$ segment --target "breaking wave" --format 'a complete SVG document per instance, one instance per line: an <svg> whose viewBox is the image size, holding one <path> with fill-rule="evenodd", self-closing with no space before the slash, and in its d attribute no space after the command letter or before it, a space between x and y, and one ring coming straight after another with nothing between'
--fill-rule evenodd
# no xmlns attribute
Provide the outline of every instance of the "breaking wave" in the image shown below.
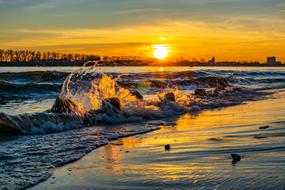
<svg viewBox="0 0 285 190"><path fill-rule="evenodd" d="M175 72L153 73L155 77L166 80L154 80L152 75L148 73L123 75L109 75L97 72L96 67L88 67L72 72L63 83L63 85L34 83L18 84L3 82L0 88L3 93L10 93L17 92L19 95L24 92L45 93L46 91L58 93L60 97L73 102L76 107L69 113L55 113L51 110L42 113L24 114L12 116L4 113L0 113L0 133L5 134L41 134L58 132L70 129L80 128L102 124L113 124L152 120L169 117L189 112L198 112L204 109L211 109L239 104L244 101L257 99L266 93L245 88L237 87L229 84L226 79L220 76L200 76L205 75L203 72L199 75L195 72L181 72L180 74ZM115 108L110 99L118 100L119 109ZM194 89L202 88L202 94L193 91ZM130 86L131 79L135 82ZM141 79L146 78L146 80Z"/></svg>
<svg viewBox="0 0 285 190"><path fill-rule="evenodd" d="M70 73L65 72L51 71L30 71L26 72L10 72L0 73L0 80L14 81L21 82L31 82L29 81L38 82L47 82L60 81L64 81L65 79Z"/></svg>

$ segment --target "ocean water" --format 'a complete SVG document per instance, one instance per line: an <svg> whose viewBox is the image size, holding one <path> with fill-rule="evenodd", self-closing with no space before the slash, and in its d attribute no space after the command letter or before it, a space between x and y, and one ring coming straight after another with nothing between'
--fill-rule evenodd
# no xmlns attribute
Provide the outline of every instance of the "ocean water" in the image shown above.
<svg viewBox="0 0 285 190"><path fill-rule="evenodd" d="M242 68L226 67L210 68L204 67L200 68L182 67L136 67L64 68L27 68L1 68L0 73L0 167L0 187L4 189L21 189L29 187L47 179L52 173L53 169L73 161L77 160L98 147L108 144L111 140L157 130L162 126L172 125L178 118L186 114L193 114L198 115L203 112L241 104L246 102L267 100L276 94L284 91L285 85L285 68ZM73 100L79 108L68 114L53 113L49 111L58 96ZM114 110L110 107L96 114L92 111L100 110L104 99L116 97L121 103L121 110ZM281 145L285 141L277 140L271 143L277 147L269 150L278 152L285 150ZM207 96L194 95L195 89L207 89ZM175 97L175 102L169 100L165 97L167 93L173 93ZM143 96L143 100L139 99L131 93L137 91ZM283 127L277 134L284 134ZM251 135L249 131L242 135ZM284 122L279 118L276 122Z"/></svg>

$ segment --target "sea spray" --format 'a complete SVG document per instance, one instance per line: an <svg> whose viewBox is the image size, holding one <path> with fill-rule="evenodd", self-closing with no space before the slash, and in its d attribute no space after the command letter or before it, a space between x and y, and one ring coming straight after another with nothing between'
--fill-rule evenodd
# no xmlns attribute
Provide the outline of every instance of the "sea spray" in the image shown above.
<svg viewBox="0 0 285 190"><path fill-rule="evenodd" d="M123 110L127 111L131 109L137 105L137 98L127 89L122 87L110 76L102 73L98 73L95 67L86 67L81 69L70 74L64 82L60 96L62 96L75 102L76 102L78 109L74 111L76 115L82 116L93 110L98 110L102 108L103 101L112 98L118 98L120 105Z"/></svg>

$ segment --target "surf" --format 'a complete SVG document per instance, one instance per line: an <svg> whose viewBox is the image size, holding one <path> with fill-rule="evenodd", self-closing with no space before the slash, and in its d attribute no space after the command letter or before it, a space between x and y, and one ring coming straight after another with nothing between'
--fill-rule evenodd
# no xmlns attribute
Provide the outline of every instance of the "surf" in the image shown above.
<svg viewBox="0 0 285 190"><path fill-rule="evenodd" d="M228 83L226 79L220 76L210 76L198 75L194 72L171 72L112 75L99 72L96 67L84 67L69 74L64 81L62 85L61 90L54 104L49 110L42 112L29 114L11 115L0 113L0 134L43 134L61 132L67 130L95 126L99 124L118 124L136 122L143 122L180 115L186 113L194 113L199 112L205 109L212 109L239 104L247 100L252 100L265 94L263 92L259 92L244 88L236 87ZM163 79L164 81L148 83L152 77ZM130 87L129 82L132 79L139 84ZM190 91L184 90L187 85L196 90ZM40 91L45 90L35 86ZM162 89L161 82L165 84Z"/></svg>

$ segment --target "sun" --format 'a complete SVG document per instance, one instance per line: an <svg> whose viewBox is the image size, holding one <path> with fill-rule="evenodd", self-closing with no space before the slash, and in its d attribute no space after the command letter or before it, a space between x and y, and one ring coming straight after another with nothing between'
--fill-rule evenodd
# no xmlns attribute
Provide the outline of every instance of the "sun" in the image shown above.
<svg viewBox="0 0 285 190"><path fill-rule="evenodd" d="M168 55L169 54L169 50L167 46L163 45L153 45L153 50L154 48L153 53L154 57L161 60L166 58Z"/></svg>

